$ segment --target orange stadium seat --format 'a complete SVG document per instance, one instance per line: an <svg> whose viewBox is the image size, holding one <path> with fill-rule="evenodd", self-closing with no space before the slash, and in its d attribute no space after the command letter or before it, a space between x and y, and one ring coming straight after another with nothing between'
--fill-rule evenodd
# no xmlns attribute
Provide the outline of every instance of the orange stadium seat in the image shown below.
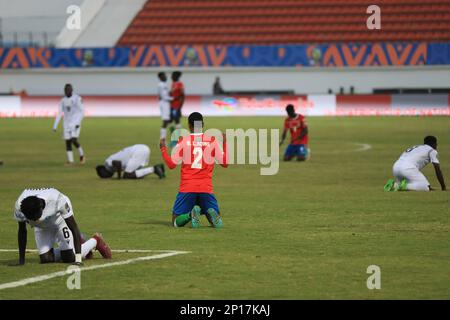
<svg viewBox="0 0 450 320"><path fill-rule="evenodd" d="M382 29L374 31L366 29L367 8L374 1L357 0L182 0L149 0L133 20L118 42L119 46L159 44L221 45L232 44L276 44L299 43L405 41L450 41L450 0L377 0L376 4L382 9Z"/></svg>

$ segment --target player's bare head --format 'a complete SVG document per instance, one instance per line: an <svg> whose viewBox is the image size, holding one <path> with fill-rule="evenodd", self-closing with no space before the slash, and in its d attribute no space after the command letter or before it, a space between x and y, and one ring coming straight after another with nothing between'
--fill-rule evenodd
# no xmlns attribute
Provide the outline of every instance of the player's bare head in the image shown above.
<svg viewBox="0 0 450 320"><path fill-rule="evenodd" d="M69 84L65 84L64 88L64 92L67 97L71 97L73 90L73 89L72 85L68 83Z"/></svg>
<svg viewBox="0 0 450 320"><path fill-rule="evenodd" d="M428 145L435 149L437 148L437 138L434 136L426 136L424 139L424 144Z"/></svg>
<svg viewBox="0 0 450 320"><path fill-rule="evenodd" d="M98 165L96 168L97 175L101 178L107 179L105 178L110 178L112 177L114 173L110 171L103 165Z"/></svg>
<svg viewBox="0 0 450 320"><path fill-rule="evenodd" d="M197 133L202 132L203 126L204 125L203 121L203 117L201 113L197 112L194 112L189 115L188 120L189 127L191 132Z"/></svg>
<svg viewBox="0 0 450 320"><path fill-rule="evenodd" d="M30 196L22 200L20 207L21 212L25 215L28 220L36 221L42 216L42 212L45 206L45 201L35 196Z"/></svg>
<svg viewBox="0 0 450 320"><path fill-rule="evenodd" d="M167 80L167 76L166 76L165 72L160 72L158 73L158 77L161 81L165 82Z"/></svg>
<svg viewBox="0 0 450 320"><path fill-rule="evenodd" d="M292 104L288 104L285 109L287 113L290 117L294 117L295 115L295 109L293 105Z"/></svg>
<svg viewBox="0 0 450 320"><path fill-rule="evenodd" d="M182 74L182 72L180 71L173 71L171 75L172 81L176 81L175 82L179 80L181 78Z"/></svg>

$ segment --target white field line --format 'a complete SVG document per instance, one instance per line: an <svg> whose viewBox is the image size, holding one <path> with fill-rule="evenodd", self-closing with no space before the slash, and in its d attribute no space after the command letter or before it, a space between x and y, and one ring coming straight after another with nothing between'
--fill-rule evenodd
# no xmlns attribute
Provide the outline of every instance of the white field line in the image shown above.
<svg viewBox="0 0 450 320"><path fill-rule="evenodd" d="M162 253L154 255L140 257L121 261L102 264L93 266L85 267L81 267L79 271L87 271L118 266L125 265L137 262L150 260L161 259L181 254L186 254L190 252L184 251L172 251L166 250L166 253ZM73 273L65 270L44 275L27 278L17 281L6 283L0 284L0 290L19 287L38 282L40 282L58 277L61 277ZM117 250L114 252L150 252L159 251L161 250ZM16 251L18 250L4 249L0 249L0 252L7 252Z"/></svg>
<svg viewBox="0 0 450 320"><path fill-rule="evenodd" d="M140 253L159 252L175 252L172 250L157 250L137 249L113 249L110 251L120 253ZM18 252L18 249L0 249L0 252ZM38 250L36 249L27 249L26 252L38 252Z"/></svg>
<svg viewBox="0 0 450 320"><path fill-rule="evenodd" d="M351 151L356 152L366 151L372 148L373 147L369 144L363 143L355 143L355 144L360 146L360 148L353 150Z"/></svg>

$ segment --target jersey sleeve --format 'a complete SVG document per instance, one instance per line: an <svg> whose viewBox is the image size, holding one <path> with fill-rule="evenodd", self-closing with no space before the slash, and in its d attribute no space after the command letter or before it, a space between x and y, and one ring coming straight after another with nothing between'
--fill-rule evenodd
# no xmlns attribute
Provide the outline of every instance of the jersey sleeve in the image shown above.
<svg viewBox="0 0 450 320"><path fill-rule="evenodd" d="M285 119L284 124L284 129L289 129L289 126L288 121L289 120Z"/></svg>
<svg viewBox="0 0 450 320"><path fill-rule="evenodd" d="M60 194L57 204L57 208L61 215L63 219L66 219L72 216L73 216L73 211L71 203L68 197L62 194Z"/></svg>
<svg viewBox="0 0 450 320"><path fill-rule="evenodd" d="M430 157L430 161L433 163L439 164L439 161L437 155L438 157L438 154L436 150L432 150L429 154Z"/></svg>

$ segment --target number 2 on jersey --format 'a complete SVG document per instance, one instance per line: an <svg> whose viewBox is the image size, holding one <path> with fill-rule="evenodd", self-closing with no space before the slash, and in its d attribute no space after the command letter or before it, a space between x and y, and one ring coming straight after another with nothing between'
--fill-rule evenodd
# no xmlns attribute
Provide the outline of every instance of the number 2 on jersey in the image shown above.
<svg viewBox="0 0 450 320"><path fill-rule="evenodd" d="M191 168L196 169L202 169L202 163L203 151L201 147L196 147L193 149L194 159L194 160L191 166Z"/></svg>

